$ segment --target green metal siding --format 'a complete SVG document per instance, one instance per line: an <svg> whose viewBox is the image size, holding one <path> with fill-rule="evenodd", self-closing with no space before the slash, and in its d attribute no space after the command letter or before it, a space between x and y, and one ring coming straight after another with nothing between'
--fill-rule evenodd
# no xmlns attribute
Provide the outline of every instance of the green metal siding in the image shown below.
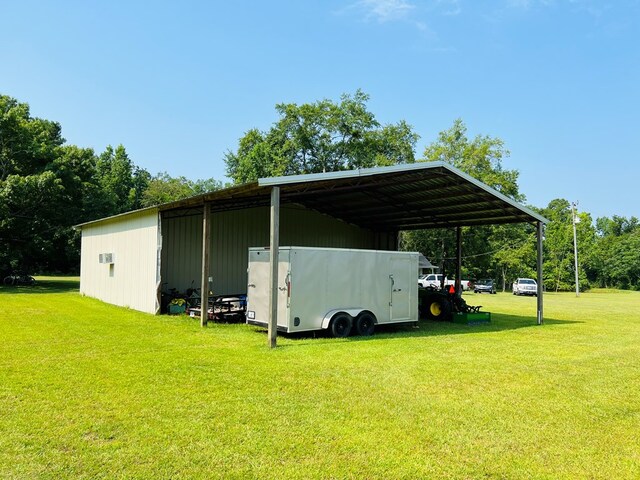
<svg viewBox="0 0 640 480"><path fill-rule="evenodd" d="M215 294L245 293L247 282L248 248L269 246L269 207L253 208L212 213L211 219L210 275L213 279L212 289ZM392 246L393 242L381 235L303 208L289 205L281 208L280 245L371 249ZM202 247L202 214L193 214L189 216L163 219L162 279L163 289L176 288L182 291L192 286L198 287L200 283Z"/></svg>

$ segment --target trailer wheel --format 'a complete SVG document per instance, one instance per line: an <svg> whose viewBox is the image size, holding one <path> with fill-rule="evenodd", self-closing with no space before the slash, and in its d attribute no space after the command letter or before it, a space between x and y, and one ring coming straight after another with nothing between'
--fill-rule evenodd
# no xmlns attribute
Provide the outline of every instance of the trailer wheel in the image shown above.
<svg viewBox="0 0 640 480"><path fill-rule="evenodd" d="M432 296L427 298L425 308L426 317L433 320L444 320L448 319L451 313L451 306L448 300L443 297L439 296Z"/></svg>
<svg viewBox="0 0 640 480"><path fill-rule="evenodd" d="M369 336L374 333L375 325L375 319L373 315L367 312L363 312L356 318L355 322L355 326L357 334L363 336Z"/></svg>
<svg viewBox="0 0 640 480"><path fill-rule="evenodd" d="M345 313L337 313L333 318L331 322L330 329L332 336L338 338L343 338L349 336L352 328L353 322L353 318L349 315Z"/></svg>

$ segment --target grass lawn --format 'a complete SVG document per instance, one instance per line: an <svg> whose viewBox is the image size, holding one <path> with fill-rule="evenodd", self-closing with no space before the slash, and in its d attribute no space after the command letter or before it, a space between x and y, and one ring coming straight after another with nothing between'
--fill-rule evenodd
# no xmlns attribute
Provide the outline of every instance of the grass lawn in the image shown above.
<svg viewBox="0 0 640 480"><path fill-rule="evenodd" d="M459 478L640 479L640 292L595 291L584 294L545 294L545 326L535 326L535 298L494 295L464 295L468 303L493 312L491 325L477 326L424 322L418 328L392 328L368 338L280 338L277 350L267 349L265 330L244 325L215 324L203 329L189 317L151 316L84 298L77 293L77 281L48 279L33 287L0 287L0 478L153 478L319 478Z"/></svg>

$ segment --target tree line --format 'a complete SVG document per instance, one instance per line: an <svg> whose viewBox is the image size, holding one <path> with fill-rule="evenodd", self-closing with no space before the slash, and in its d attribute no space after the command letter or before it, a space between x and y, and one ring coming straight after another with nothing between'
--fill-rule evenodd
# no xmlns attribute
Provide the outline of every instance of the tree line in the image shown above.
<svg viewBox="0 0 640 480"><path fill-rule="evenodd" d="M65 144L59 123L31 117L28 104L0 94L0 270L26 269L32 272L77 272L79 265L79 233L73 229L73 225L139 208L164 203L221 188L222 182L212 179L194 181L183 177L173 178L164 171L153 175L131 162L124 146L108 147L99 155L91 149ZM368 109L369 96L358 89L353 95L343 94L338 102L323 100L307 104L284 103L276 105L277 119L267 131L251 129L239 139L237 148L224 154L228 177L237 185L263 177L323 172L428 161L444 161L464 171L515 201L525 203L526 199L518 187L518 170L504 168L503 162L510 154L501 139L485 135L469 138L465 123L459 118L425 148L421 157L416 157L416 144L420 137L407 122L382 125ZM588 212L579 212L576 226L579 256L579 279L581 288L600 287L640 289L640 226L637 217L592 218ZM506 289L516 277L535 277L536 259L535 228L527 224L463 228L463 276L470 279L493 278ZM558 197L545 207L528 206L550 220L545 229L543 277L546 289L552 291L573 290L575 286L573 247L573 217L569 201ZM419 252L447 271L453 271L456 233L452 228L401 232L401 248Z"/></svg>
<svg viewBox="0 0 640 480"><path fill-rule="evenodd" d="M92 149L66 144L59 122L31 117L29 105L6 95L0 95L0 274L12 271L77 273L79 269L79 232L72 227L84 222L178 199L220 188L221 183L213 179L192 181L183 177L174 178L164 172L152 175L146 170L134 164L122 145L106 147L105 152L97 153Z"/></svg>

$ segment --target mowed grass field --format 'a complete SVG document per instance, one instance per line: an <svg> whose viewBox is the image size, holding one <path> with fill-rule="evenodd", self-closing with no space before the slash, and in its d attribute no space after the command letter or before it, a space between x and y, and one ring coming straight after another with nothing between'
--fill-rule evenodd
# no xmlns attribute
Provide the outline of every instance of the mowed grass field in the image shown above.
<svg viewBox="0 0 640 480"><path fill-rule="evenodd" d="M635 479L640 478L640 292L595 291L581 294L545 294L545 326L535 326L536 299L509 295L464 295L468 303L494 313L492 325L470 326L424 321L417 327L389 328L368 338L279 338L277 350L267 349L265 330L245 325L215 324L203 329L189 317L151 316L79 296L76 282L42 278L36 287L0 288L0 479L81 478L233 478L332 478Z"/></svg>

